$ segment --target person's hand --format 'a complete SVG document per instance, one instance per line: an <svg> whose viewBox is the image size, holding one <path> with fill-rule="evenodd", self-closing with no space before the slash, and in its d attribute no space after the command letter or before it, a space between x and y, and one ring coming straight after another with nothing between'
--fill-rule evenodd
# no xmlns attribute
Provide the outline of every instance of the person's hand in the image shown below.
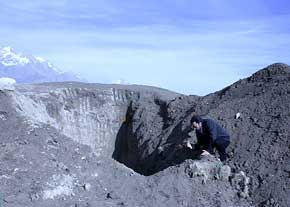
<svg viewBox="0 0 290 207"><path fill-rule="evenodd" d="M207 151L205 150L204 150L202 150L201 156L207 156L211 154Z"/></svg>
<svg viewBox="0 0 290 207"><path fill-rule="evenodd" d="M185 142L187 143L179 144L175 147L178 149L182 149L186 148L193 149L192 144L191 146L190 142Z"/></svg>
<svg viewBox="0 0 290 207"><path fill-rule="evenodd" d="M186 142L185 146L190 149L194 149L193 148L190 142Z"/></svg>

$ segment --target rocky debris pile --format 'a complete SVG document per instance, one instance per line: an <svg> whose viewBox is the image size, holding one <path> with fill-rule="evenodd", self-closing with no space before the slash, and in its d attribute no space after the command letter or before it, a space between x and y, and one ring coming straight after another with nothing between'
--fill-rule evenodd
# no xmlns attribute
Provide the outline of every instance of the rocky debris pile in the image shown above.
<svg viewBox="0 0 290 207"><path fill-rule="evenodd" d="M249 77L234 84L225 90L216 94L221 97L219 101L219 105L209 111L207 115L217 119L229 130L232 137L232 143L229 150L231 154L231 158L229 164L238 170L244 171L251 179L250 193L255 203L262 206L269 200L281 206L289 206L290 202L289 196L290 192L289 166L290 160L290 142L289 138L290 130L289 126L290 118L289 114L290 100L290 67L284 64L273 64ZM241 114L239 119L234 120L233 116L238 112Z"/></svg>

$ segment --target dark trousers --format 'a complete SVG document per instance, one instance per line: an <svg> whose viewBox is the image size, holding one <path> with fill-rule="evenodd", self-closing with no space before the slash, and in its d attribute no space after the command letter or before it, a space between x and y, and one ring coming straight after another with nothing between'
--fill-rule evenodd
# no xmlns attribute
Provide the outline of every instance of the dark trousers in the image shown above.
<svg viewBox="0 0 290 207"><path fill-rule="evenodd" d="M226 148L229 146L230 142L231 141L225 140L217 140L214 144L214 146L217 150L219 154L220 158L221 161L225 161L226 160L228 156L226 152Z"/></svg>

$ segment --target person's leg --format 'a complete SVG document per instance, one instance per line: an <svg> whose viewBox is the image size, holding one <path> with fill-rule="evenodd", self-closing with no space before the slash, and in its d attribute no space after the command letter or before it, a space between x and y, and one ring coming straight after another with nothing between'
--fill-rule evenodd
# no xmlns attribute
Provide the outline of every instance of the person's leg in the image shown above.
<svg viewBox="0 0 290 207"><path fill-rule="evenodd" d="M218 151L220 158L220 159L222 162L226 160L228 156L226 152L226 148L228 147L229 143L229 141L223 141L221 142L215 144L217 145L215 145Z"/></svg>

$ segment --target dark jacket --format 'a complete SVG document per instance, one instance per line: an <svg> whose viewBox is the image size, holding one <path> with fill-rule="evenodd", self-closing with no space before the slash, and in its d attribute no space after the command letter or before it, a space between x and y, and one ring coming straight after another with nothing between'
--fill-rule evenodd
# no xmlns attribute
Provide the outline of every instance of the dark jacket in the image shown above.
<svg viewBox="0 0 290 207"><path fill-rule="evenodd" d="M218 124L214 121L210 119L204 119L202 122L202 127L200 130L196 130L197 142L197 147L203 150L207 150L208 152L212 153L213 149L213 145L222 145L227 142L229 143L230 139L229 135L226 131L225 129L224 129Z"/></svg>

